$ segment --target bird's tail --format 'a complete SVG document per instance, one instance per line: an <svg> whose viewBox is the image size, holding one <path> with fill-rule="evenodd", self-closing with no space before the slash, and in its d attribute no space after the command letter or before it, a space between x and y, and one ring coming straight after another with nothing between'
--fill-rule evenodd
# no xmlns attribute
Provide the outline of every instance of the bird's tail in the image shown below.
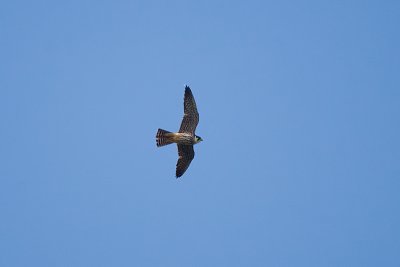
<svg viewBox="0 0 400 267"><path fill-rule="evenodd" d="M173 133L170 132L162 129L158 129L156 137L157 148L158 147L164 146L169 144L174 143L173 138Z"/></svg>

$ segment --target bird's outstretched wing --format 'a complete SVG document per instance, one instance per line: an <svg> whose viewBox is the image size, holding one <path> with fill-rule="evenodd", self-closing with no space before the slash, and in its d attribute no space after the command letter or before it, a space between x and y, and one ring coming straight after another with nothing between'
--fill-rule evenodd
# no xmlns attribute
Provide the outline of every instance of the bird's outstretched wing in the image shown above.
<svg viewBox="0 0 400 267"><path fill-rule="evenodd" d="M184 115L180 128L179 132L182 133L189 133L193 135L194 135L196 127L197 127L199 120L199 115L197 109L196 103L190 88L187 86L185 87L184 104Z"/></svg>
<svg viewBox="0 0 400 267"><path fill-rule="evenodd" d="M178 150L179 158L177 162L176 169L176 178L178 178L182 176L188 168L195 155L193 147L193 145L179 145L178 143Z"/></svg>

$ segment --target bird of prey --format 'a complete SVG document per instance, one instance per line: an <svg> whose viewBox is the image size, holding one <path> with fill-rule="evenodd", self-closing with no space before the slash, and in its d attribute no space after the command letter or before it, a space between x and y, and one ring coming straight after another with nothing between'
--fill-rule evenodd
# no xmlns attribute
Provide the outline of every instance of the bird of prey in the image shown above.
<svg viewBox="0 0 400 267"><path fill-rule="evenodd" d="M191 90L189 86L185 86L184 103L184 114L179 131L174 133L162 129L158 129L156 136L156 141L157 147L159 147L174 143L177 143L179 157L177 162L176 169L176 179L182 176L188 168L195 155L193 145L203 141L200 136L195 135L195 131L199 121L199 115L197 109L195 100Z"/></svg>

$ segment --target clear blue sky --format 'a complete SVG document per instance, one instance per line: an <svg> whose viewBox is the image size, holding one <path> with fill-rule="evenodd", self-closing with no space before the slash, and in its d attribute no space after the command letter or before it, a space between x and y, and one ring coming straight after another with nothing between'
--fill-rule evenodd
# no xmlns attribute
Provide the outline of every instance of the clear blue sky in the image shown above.
<svg viewBox="0 0 400 267"><path fill-rule="evenodd" d="M0 11L0 266L353 266L400 266L400 36L400 5L397 1L45 1L4 1ZM197 132L205 141L195 147L196 157L182 179L175 180L176 146L156 148L155 137L156 129L178 130L183 113L184 84L191 85L201 117Z"/></svg>

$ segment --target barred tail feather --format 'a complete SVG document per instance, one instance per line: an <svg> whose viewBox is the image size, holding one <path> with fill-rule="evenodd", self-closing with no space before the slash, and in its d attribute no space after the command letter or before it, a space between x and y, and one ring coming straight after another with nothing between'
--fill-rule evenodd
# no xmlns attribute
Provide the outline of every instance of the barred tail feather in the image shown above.
<svg viewBox="0 0 400 267"><path fill-rule="evenodd" d="M173 143L172 136L171 137L171 132L161 129L158 129L157 133L156 138L157 147L159 147L167 145Z"/></svg>

